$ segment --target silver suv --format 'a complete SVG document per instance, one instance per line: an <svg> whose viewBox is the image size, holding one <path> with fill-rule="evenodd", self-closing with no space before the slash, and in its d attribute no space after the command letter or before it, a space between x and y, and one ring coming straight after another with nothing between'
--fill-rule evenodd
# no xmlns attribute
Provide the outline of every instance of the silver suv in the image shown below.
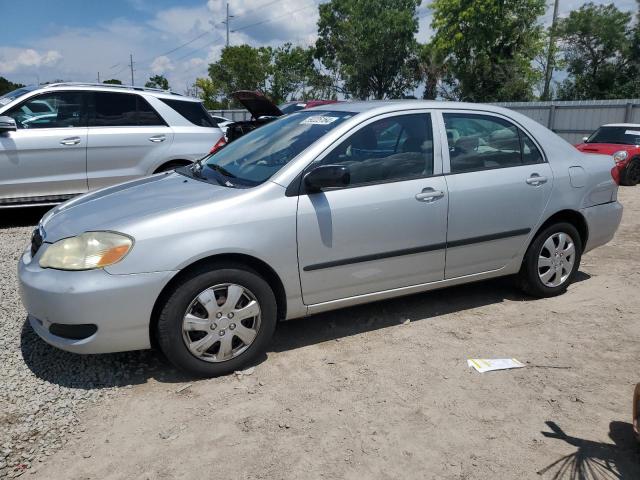
<svg viewBox="0 0 640 480"><path fill-rule="evenodd" d="M222 132L198 99L186 97L167 91L117 85L66 83L58 83L37 87L26 87L0 97L0 208L55 204L81 193L186 165L205 156L222 136Z"/></svg>

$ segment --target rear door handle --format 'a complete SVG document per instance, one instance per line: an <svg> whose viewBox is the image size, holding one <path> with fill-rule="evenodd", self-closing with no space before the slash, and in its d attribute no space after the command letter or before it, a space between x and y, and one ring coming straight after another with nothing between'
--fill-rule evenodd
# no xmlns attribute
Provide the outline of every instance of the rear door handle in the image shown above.
<svg viewBox="0 0 640 480"><path fill-rule="evenodd" d="M166 136L164 135L157 135L149 138L150 141L156 143L162 142L166 140Z"/></svg>
<svg viewBox="0 0 640 480"><path fill-rule="evenodd" d="M429 187L422 190L422 192L415 195L416 200L424 202L432 202L441 198L444 196L444 191L436 190L430 187Z"/></svg>
<svg viewBox="0 0 640 480"><path fill-rule="evenodd" d="M548 180L547 178L536 173L532 173L530 177L526 179L526 183L533 186L538 186L546 183Z"/></svg>
<svg viewBox="0 0 640 480"><path fill-rule="evenodd" d="M79 144L81 141L80 137L70 137L62 140L60 142L61 145L70 146Z"/></svg>

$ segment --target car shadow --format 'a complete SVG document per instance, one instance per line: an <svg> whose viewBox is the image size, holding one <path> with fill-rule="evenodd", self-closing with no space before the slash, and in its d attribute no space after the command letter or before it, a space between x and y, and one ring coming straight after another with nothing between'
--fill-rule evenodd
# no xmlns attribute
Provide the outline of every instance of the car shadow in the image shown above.
<svg viewBox="0 0 640 480"><path fill-rule="evenodd" d="M0 210L0 229L5 228L9 228L31 226L36 226L46 212L50 210L53 207L26 207L24 208L9 208Z"/></svg>
<svg viewBox="0 0 640 480"><path fill-rule="evenodd" d="M442 315L459 312L505 301L534 301L538 300L524 294L514 286L514 280L510 277L500 278L407 296L329 312L298 320L283 322L278 325L271 350L277 352L289 350L398 325L406 321L424 321ZM589 279L590 275L579 271L573 283L577 283Z"/></svg>
<svg viewBox="0 0 640 480"><path fill-rule="evenodd" d="M414 295L335 311L279 324L268 352L281 352L397 325L408 319L412 321L423 321L444 314L462 311L508 300L515 301L535 301L515 288L511 278L503 278ZM49 345L37 336L26 320L21 333L21 350L24 361L33 374L45 381L70 388L93 389L128 386L146 383L151 378L160 382L171 383L197 380L173 368L159 351L153 350L94 355L79 355L60 350ZM590 275L579 272L576 282L588 279ZM259 364L268 359L268 353L261 356L255 364Z"/></svg>
<svg viewBox="0 0 640 480"><path fill-rule="evenodd" d="M614 421L609 424L609 436L614 444L593 441L567 435L554 421L545 422L552 432L540 432L546 437L561 440L577 448L575 452L560 458L536 473L541 476L556 480L602 480L606 479L633 480L640 478L640 449L633 433L633 426L628 422Z"/></svg>

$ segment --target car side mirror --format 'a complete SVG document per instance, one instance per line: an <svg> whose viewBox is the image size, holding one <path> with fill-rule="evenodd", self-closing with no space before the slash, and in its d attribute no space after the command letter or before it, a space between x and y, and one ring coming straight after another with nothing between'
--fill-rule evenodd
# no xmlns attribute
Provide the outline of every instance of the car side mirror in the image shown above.
<svg viewBox="0 0 640 480"><path fill-rule="evenodd" d="M582 139L583 142L586 142L587 141L589 137L587 136L583 136Z"/></svg>
<svg viewBox="0 0 640 480"><path fill-rule="evenodd" d="M15 121L12 117L6 116L0 116L0 133L3 133L17 130L16 122Z"/></svg>
<svg viewBox="0 0 640 480"><path fill-rule="evenodd" d="M305 174L304 179L304 183L307 191L312 193L321 191L326 188L344 187L349 185L350 181L350 171L348 167L343 165L322 165L324 166L319 166Z"/></svg>

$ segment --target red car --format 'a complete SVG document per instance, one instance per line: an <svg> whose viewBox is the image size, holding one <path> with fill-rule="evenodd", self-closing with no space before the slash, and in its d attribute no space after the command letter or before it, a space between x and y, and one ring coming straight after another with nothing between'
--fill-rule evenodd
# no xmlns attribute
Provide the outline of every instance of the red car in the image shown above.
<svg viewBox="0 0 640 480"><path fill-rule="evenodd" d="M640 182L640 124L622 124L603 125L592 134L584 139L583 143L576 145L577 149L585 153L612 155L616 163L611 175L619 185L633 186Z"/></svg>
<svg viewBox="0 0 640 480"><path fill-rule="evenodd" d="M304 100L300 101L294 101L283 103L277 107L285 114L300 110L328 104L337 103L339 100Z"/></svg>

